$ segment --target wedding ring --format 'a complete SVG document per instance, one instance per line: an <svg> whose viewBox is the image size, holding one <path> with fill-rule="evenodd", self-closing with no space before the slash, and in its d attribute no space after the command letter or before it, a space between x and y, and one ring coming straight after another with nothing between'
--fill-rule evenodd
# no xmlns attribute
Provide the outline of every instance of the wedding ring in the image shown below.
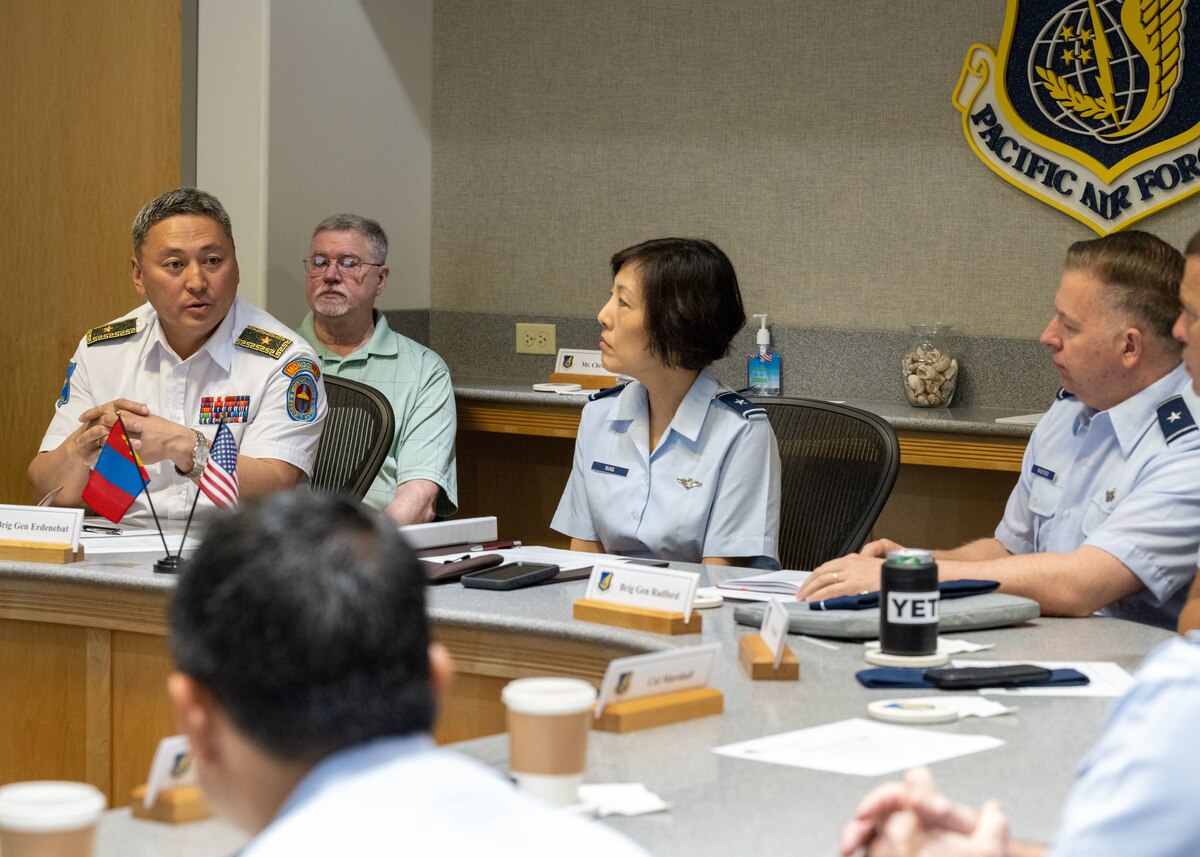
<svg viewBox="0 0 1200 857"><path fill-rule="evenodd" d="M838 572L834 571L833 573L832 571L832 576L833 580L835 583L840 582L840 577Z"/></svg>

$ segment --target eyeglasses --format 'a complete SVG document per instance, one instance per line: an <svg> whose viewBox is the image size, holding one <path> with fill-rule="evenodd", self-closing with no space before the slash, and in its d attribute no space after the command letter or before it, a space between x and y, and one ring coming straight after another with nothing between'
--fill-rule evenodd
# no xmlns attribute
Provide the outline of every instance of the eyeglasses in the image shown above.
<svg viewBox="0 0 1200 857"><path fill-rule="evenodd" d="M345 276L352 278L360 277L365 272L360 269L366 267L381 266L385 263L370 263L364 262L357 256L350 254L341 254L336 257L331 257L319 253L302 260L306 271L310 274L323 273L333 265Z"/></svg>

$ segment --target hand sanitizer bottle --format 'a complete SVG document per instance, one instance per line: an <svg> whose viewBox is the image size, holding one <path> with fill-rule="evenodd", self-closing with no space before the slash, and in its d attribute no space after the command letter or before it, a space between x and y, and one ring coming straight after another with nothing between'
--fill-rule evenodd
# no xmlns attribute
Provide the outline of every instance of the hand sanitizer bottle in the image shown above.
<svg viewBox="0 0 1200 857"><path fill-rule="evenodd" d="M757 333L758 352L748 357L748 386L751 394L759 396L779 396L781 392L781 358L779 354L770 352L770 334L766 325L767 314L755 314L754 317L761 320L761 326Z"/></svg>

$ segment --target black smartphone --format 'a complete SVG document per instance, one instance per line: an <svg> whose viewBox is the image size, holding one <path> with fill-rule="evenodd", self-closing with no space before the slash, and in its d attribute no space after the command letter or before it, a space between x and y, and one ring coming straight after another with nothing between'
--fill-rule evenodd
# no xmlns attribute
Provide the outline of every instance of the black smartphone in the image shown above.
<svg viewBox="0 0 1200 857"><path fill-rule="evenodd" d="M1043 684L1049 681L1052 675L1051 669L1025 664L1014 665L994 667L941 668L925 670L924 677L940 689L969 689L1003 687L1014 687Z"/></svg>
<svg viewBox="0 0 1200 857"><path fill-rule="evenodd" d="M510 590L530 586L555 576L559 571L559 566L554 564L523 562L513 562L492 568L469 573L462 576L461 581L464 587L497 590Z"/></svg>

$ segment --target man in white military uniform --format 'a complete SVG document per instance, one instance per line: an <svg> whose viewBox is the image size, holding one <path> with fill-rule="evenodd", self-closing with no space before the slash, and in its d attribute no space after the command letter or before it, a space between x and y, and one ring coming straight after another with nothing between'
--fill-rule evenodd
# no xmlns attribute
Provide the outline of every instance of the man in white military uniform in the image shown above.
<svg viewBox="0 0 1200 857"><path fill-rule="evenodd" d="M1002 591L1033 598L1047 615L1085 616L1096 612L1173 628L1195 571L1200 532L1200 435L1195 420L1200 404L1180 357L1181 345L1171 335L1180 311L1179 286L1184 267L1182 255L1149 233L1127 231L1071 245L1055 304L1055 313L1040 339L1052 352L1064 389L1032 435L1023 460L1022 472L995 535L936 555L941 579L972 578L1000 580ZM867 544L862 552L822 564L801 589L800 598L813 600L878 589L881 558L898 544L885 539Z"/></svg>
<svg viewBox="0 0 1200 857"><path fill-rule="evenodd" d="M135 288L148 301L127 317L90 330L72 356L53 419L27 472L36 498L55 492L54 505L76 506L119 410L131 442L150 474L149 491L159 518L178 519L188 516L218 423L227 423L239 445L237 472L241 496L248 497L291 488L306 480L312 469L326 407L323 384L313 350L272 316L236 297L239 274L229 217L218 199L202 191L187 188L168 191L147 204L134 220L132 271ZM128 514L149 516L148 496L143 491ZM215 508L207 498L199 499L197 516Z"/></svg>

